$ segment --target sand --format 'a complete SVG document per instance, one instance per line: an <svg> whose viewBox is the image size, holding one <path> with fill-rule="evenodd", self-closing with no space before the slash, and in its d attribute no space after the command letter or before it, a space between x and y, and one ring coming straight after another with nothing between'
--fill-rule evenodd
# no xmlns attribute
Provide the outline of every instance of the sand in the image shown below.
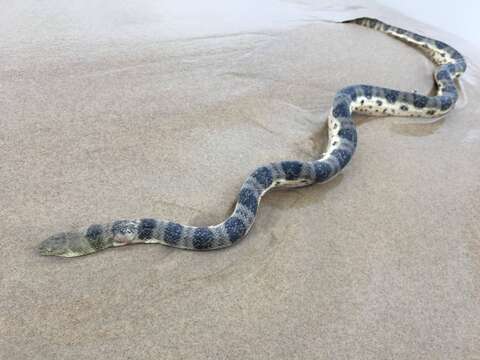
<svg viewBox="0 0 480 360"><path fill-rule="evenodd" d="M268 1L259 8L253 1L209 2L202 6L187 3L123 2L37 2L20 0L0 10L0 154L0 226L2 230L0 272L0 359L425 359L478 359L480 355L480 227L479 223L480 79L478 52L456 37L365 1L298 2ZM419 119L358 117L359 147L350 165L331 183L296 190L272 192L265 197L256 223L249 236L230 249L203 253L183 251L157 245L132 246L74 259L42 257L34 251L39 242L53 233L116 219L153 216L196 225L219 223L228 213L244 177L259 164L286 159L314 159L322 153L326 138L325 120L334 92L348 84L365 83L428 93L433 89L432 64L418 51L370 29L320 20L369 15L450 42L467 55L469 68L461 82L463 94L455 110L435 123Z"/></svg>

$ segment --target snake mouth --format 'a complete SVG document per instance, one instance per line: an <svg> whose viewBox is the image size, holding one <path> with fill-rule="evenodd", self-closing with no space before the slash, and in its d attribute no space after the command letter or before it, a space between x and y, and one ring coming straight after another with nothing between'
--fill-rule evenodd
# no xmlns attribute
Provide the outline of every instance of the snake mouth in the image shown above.
<svg viewBox="0 0 480 360"><path fill-rule="evenodd" d="M52 250L52 248L45 244L44 245L45 241L43 241L38 247L38 251L40 255L47 256L51 254Z"/></svg>

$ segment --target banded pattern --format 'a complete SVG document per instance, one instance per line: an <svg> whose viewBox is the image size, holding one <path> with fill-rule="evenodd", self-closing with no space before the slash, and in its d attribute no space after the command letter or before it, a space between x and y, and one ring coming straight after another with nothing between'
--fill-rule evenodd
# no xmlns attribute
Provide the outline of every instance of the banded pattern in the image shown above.
<svg viewBox="0 0 480 360"><path fill-rule="evenodd" d="M110 224L94 224L83 231L58 234L50 237L41 243L39 250L42 255L52 255L68 257L90 254L106 248L138 243L157 243L178 248L196 250L210 250L230 246L247 234L254 222L262 196L269 190L276 187L301 187L317 183L323 183L337 175L351 160L357 145L357 133L352 117L352 112L360 112L372 115L386 115L432 117L444 114L452 109L458 98L458 94L454 79L460 76L466 69L465 60L459 52L443 42L425 37L409 31L386 24L378 20L369 18L361 18L347 21L378 30L421 49L439 66L434 73L438 90L436 96L427 96L368 85L353 85L345 87L336 93L328 120L329 140L326 151L320 159L312 161L284 161L267 164L258 168L248 176L240 190L234 212L223 222L215 226L195 227L152 218L116 221Z"/></svg>

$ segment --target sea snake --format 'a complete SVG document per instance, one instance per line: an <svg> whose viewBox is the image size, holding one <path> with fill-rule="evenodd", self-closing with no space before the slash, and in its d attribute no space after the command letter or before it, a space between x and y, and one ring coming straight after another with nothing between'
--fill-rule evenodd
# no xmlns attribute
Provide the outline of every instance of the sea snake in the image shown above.
<svg viewBox="0 0 480 360"><path fill-rule="evenodd" d="M434 74L437 90L436 96L428 96L368 85L351 85L342 89L335 94L328 118L328 144L325 152L320 159L311 161L285 161L275 162L259 167L250 174L241 187L233 213L224 221L218 225L199 227L184 225L174 222L149 218L115 221L108 224L94 224L81 231L59 233L44 240L39 247L40 254L70 257L91 254L107 248L139 243L157 243L178 248L194 250L209 250L227 247L237 242L248 233L254 223L262 196L272 188L285 187L301 187L330 180L342 170L351 160L357 145L357 132L352 117L352 112L360 112L364 114L427 117L437 117L446 113L454 107L458 97L455 81L466 69L466 61L460 53L445 43L384 23L376 19L363 17L343 22L354 23L380 31L421 49L438 67Z"/></svg>

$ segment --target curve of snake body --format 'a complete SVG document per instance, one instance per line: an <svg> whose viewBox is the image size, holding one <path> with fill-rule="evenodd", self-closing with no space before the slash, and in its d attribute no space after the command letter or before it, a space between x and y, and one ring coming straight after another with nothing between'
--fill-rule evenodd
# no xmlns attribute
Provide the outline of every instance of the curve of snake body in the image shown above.
<svg viewBox="0 0 480 360"><path fill-rule="evenodd" d="M209 250L227 247L237 242L248 233L254 222L262 196L273 187L301 187L317 183L323 183L335 176L349 163L355 151L357 142L357 133L352 117L352 112L360 112L364 114L427 117L437 117L446 113L453 108L458 98L458 93L454 82L466 69L466 62L460 53L445 43L393 26L371 18L360 18L344 22L354 23L380 31L423 50L438 67L434 74L437 87L436 96L428 96L368 85L353 85L345 87L336 93L328 119L329 139L327 149L320 159L312 161L280 161L259 167L247 177L240 190L234 211L226 220L217 225L202 227L195 227L168 221L149 218L117 221L107 224L94 224L82 231L56 234L43 241L39 247L40 254L73 257L93 253L106 248L138 243L157 243L178 248L194 250Z"/></svg>

